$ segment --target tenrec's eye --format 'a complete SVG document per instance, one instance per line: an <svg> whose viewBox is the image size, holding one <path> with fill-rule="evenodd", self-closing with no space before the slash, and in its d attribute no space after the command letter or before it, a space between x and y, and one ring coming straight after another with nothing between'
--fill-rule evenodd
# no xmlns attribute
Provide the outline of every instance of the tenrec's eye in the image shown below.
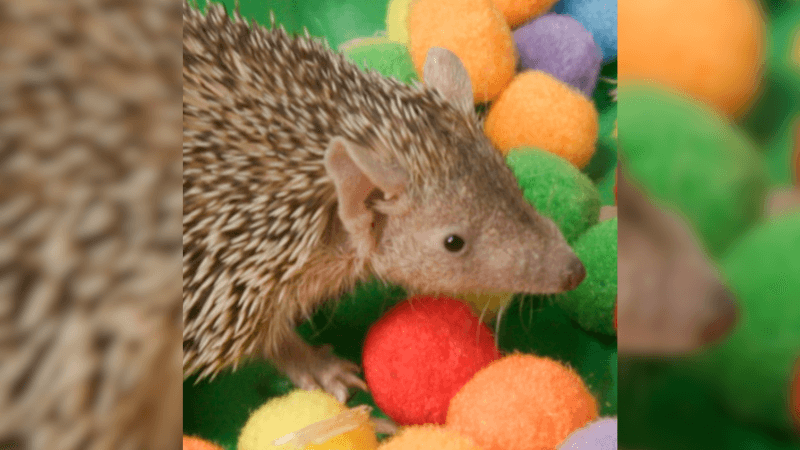
<svg viewBox="0 0 800 450"><path fill-rule="evenodd" d="M445 240L444 245L447 250L451 252L457 252L461 250L465 244L464 240L460 237L456 235L449 235Z"/></svg>

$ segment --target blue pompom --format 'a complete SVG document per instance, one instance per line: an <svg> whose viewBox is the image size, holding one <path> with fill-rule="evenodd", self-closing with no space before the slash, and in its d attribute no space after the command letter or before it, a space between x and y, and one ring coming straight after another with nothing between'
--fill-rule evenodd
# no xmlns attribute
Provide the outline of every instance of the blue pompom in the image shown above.
<svg viewBox="0 0 800 450"><path fill-rule="evenodd" d="M617 58L617 0L562 0L554 5L552 12L570 15L583 25L593 36L595 41L600 47L603 54L603 62L607 63Z"/></svg>

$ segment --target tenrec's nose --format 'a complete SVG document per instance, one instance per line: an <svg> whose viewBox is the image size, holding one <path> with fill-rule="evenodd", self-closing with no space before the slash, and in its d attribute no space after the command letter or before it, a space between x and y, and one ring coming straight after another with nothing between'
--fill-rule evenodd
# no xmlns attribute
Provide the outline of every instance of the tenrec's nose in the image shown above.
<svg viewBox="0 0 800 450"><path fill-rule="evenodd" d="M716 291L712 300L716 309L717 314L702 332L700 337L704 344L710 343L718 340L726 336L735 326L738 322L739 317L739 313L737 304L732 293L723 288Z"/></svg>
<svg viewBox="0 0 800 450"><path fill-rule="evenodd" d="M567 268L565 280L563 288L566 291L572 290L579 286L586 276L586 270L579 258L573 257Z"/></svg>

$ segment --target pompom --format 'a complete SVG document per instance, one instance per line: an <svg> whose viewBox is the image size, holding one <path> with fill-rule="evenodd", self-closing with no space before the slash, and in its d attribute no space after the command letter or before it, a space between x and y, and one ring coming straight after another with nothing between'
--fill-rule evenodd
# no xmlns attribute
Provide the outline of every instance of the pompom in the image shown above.
<svg viewBox="0 0 800 450"><path fill-rule="evenodd" d="M387 77L392 77L407 84L412 83L419 80L410 55L406 46L397 42L393 42L386 38L380 37L354 39L340 46L340 50L352 61L364 70L372 69Z"/></svg>
<svg viewBox="0 0 800 450"><path fill-rule="evenodd" d="M494 5L499 9L505 18L508 24L511 28L515 28L532 19L548 11L558 0L493 0Z"/></svg>
<svg viewBox="0 0 800 450"><path fill-rule="evenodd" d="M601 49L604 63L608 63L617 58L617 48L618 40L617 29L618 25L616 0L563 0L555 5L553 11L560 14L566 14L574 18L584 26L593 36L594 40Z"/></svg>
<svg viewBox="0 0 800 450"><path fill-rule="evenodd" d="M552 359L522 354L514 354L496 361L480 371L461 389L451 402L447 417L447 426L471 438L484 450L551 450L572 433L598 417L598 404L577 373Z"/></svg>
<svg viewBox="0 0 800 450"><path fill-rule="evenodd" d="M182 446L183 450L223 450L222 447L201 438L193 436L189 436L183 435L183 441Z"/></svg>
<svg viewBox="0 0 800 450"><path fill-rule="evenodd" d="M558 446L557 450L617 450L618 446L617 418L602 418L574 432L562 443Z"/></svg>
<svg viewBox="0 0 800 450"><path fill-rule="evenodd" d="M760 219L763 214L767 187L767 179L764 161L748 138L727 119L709 107L687 97L652 86L627 84L619 87L620 102L626 106L619 109L619 149L631 177L651 198L683 214L713 257L721 255L735 239Z"/></svg>
<svg viewBox="0 0 800 450"><path fill-rule="evenodd" d="M561 295L556 302L562 307L569 316L585 329L589 331L611 335L616 334L615 321L615 311L617 295L617 245L618 219L615 217L599 223L582 235L573 246L573 250L585 266L587 274L586 279L575 289Z"/></svg>
<svg viewBox="0 0 800 450"><path fill-rule="evenodd" d="M591 98L598 80L602 59L602 54L591 34L575 19L567 15L545 14L514 31L514 37L522 68L540 70L583 92L587 97Z"/></svg>
<svg viewBox="0 0 800 450"><path fill-rule="evenodd" d="M618 63L619 80L648 80L682 91L730 116L739 117L746 112L760 85L766 50L765 24L757 0L703 0L684 2L679 5L661 0L638 0L621 2L618 27L621 39L625 42Z"/></svg>
<svg viewBox="0 0 800 450"><path fill-rule="evenodd" d="M506 160L516 177L526 199L539 213L552 219L560 229L568 243L572 243L584 232L597 223L600 209L600 195L596 186L588 177L565 159L552 153L532 148L517 148L508 153Z"/></svg>
<svg viewBox="0 0 800 450"><path fill-rule="evenodd" d="M476 310L480 312L480 318L485 323L489 323L495 318L498 311L504 306L509 304L513 297L514 293L471 293L456 293L455 297L474 306Z"/></svg>
<svg viewBox="0 0 800 450"><path fill-rule="evenodd" d="M398 42L404 45L408 45L409 41L408 24L408 18L410 5L412 0L390 0L387 7L386 26L387 38L392 41Z"/></svg>
<svg viewBox="0 0 800 450"><path fill-rule="evenodd" d="M408 425L429 423L444 424L450 399L476 372L500 356L491 332L487 326L480 321L467 304L448 297L418 296L397 305L383 316L368 332L363 351L363 365L365 378L376 405L399 425Z"/></svg>
<svg viewBox="0 0 800 450"><path fill-rule="evenodd" d="M418 0L412 3L409 16L410 49L413 61L420 78L424 78L423 67L429 50L433 47L442 47L451 51L459 57L470 77L476 104L493 100L507 87L514 75L517 61L516 51L511 31L501 13L489 0Z"/></svg>
<svg viewBox="0 0 800 450"><path fill-rule="evenodd" d="M508 87L490 108L485 124L485 132L495 146L505 154L512 148L525 146L539 148L561 156L579 168L585 167L594 155L599 129L598 114L591 100L564 83L541 71L526 71L516 76Z"/></svg>
<svg viewBox="0 0 800 450"><path fill-rule="evenodd" d="M404 428L395 436L381 444L378 450L428 450L432 449L441 450L481 450L468 438L460 434L453 430L437 425L419 425Z"/></svg>
<svg viewBox="0 0 800 450"><path fill-rule="evenodd" d="M271 399L251 414L240 434L237 450L295 449L297 444L305 448L312 448L316 450L375 450L378 445L376 436L368 417L359 417L354 410L349 410L331 395L321 391L295 390L287 395ZM328 440L310 447L304 447L314 438L332 436ZM346 427L343 432L341 424ZM278 445L273 444L278 439Z"/></svg>
<svg viewBox="0 0 800 450"><path fill-rule="evenodd" d="M703 364L712 368L709 378L717 388L726 407L742 420L765 426L781 428L788 432L793 429L790 390L800 352L800 248L800 211L773 219L748 233L732 248L722 261L721 270L740 305L743 317L728 339L708 350L702 357Z"/></svg>

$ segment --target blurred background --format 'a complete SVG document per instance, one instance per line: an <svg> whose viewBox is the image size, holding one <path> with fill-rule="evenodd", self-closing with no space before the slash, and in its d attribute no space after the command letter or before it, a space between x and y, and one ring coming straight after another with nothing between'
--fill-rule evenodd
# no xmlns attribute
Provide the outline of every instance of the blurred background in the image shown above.
<svg viewBox="0 0 800 450"><path fill-rule="evenodd" d="M800 397L800 192L797 179L800 130L800 1L701 0L689 3L652 0L619 0L619 152L621 161L619 255L619 447L626 449L800 449Z"/></svg>
<svg viewBox="0 0 800 450"><path fill-rule="evenodd" d="M173 0L49 1L8 1L0 3L0 449L175 449L181 446L181 221L182 211L181 116L181 3Z"/></svg>

